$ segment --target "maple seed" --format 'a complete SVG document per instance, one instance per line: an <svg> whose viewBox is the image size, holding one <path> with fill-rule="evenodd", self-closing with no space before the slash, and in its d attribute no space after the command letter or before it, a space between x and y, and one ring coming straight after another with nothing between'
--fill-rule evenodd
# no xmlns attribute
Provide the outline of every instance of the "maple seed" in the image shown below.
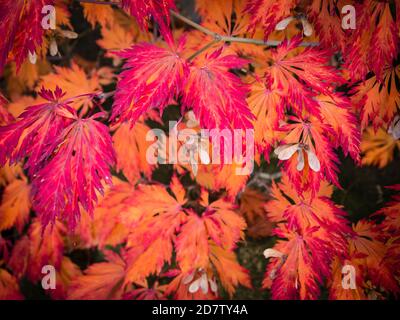
<svg viewBox="0 0 400 320"><path fill-rule="evenodd" d="M51 43L50 44L50 55L52 56L56 56L58 52L58 48L57 43L55 39L52 39Z"/></svg>
<svg viewBox="0 0 400 320"><path fill-rule="evenodd" d="M202 269L198 269L198 271L197 272L201 274L200 277L193 281L196 271L195 271L193 272L183 279L183 284L187 284L191 283L188 289L189 292L193 294L197 292L200 288L202 290L203 294L207 294L208 293L208 289L210 286L211 291L215 293L216 293L218 289L216 281L214 277L210 279L207 277L207 273Z"/></svg>
<svg viewBox="0 0 400 320"><path fill-rule="evenodd" d="M31 64L36 64L37 58L36 52L33 52L33 53L29 51L28 56L29 60Z"/></svg>
<svg viewBox="0 0 400 320"><path fill-rule="evenodd" d="M400 117L397 115L394 119L389 128L388 129L388 133L393 136L394 139L396 140L400 139Z"/></svg>
<svg viewBox="0 0 400 320"><path fill-rule="evenodd" d="M274 152L278 157L279 160L289 160L294 154L296 151L298 154L298 163L296 169L301 172L304 168L305 161L304 160L304 156L303 149L306 153L308 158L308 162L309 166L313 171L318 172L320 171L320 164L319 160L315 154L307 144L301 143L294 144L289 144L277 147Z"/></svg>
<svg viewBox="0 0 400 320"><path fill-rule="evenodd" d="M276 258L281 258L285 255L284 254L277 250L271 248L267 248L269 249L266 249L263 253L266 259L273 257Z"/></svg>

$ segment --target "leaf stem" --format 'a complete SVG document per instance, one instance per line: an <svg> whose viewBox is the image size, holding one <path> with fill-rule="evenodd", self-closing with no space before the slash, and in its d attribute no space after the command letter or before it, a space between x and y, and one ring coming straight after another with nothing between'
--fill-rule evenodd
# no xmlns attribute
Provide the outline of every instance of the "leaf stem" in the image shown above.
<svg viewBox="0 0 400 320"><path fill-rule="evenodd" d="M218 42L218 40L215 40L214 38L214 40L210 42L191 55L188 59L188 61L190 61L192 60L199 55Z"/></svg>

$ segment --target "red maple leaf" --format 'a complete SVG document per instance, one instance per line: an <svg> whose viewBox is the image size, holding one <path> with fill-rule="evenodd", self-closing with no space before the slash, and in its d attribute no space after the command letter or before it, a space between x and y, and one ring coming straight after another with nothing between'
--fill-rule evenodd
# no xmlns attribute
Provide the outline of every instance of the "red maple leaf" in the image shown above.
<svg viewBox="0 0 400 320"><path fill-rule="evenodd" d="M208 55L202 56L198 56L193 62L190 68L190 73L185 86L182 103L184 108L192 108L202 127L212 128L252 128L251 120L254 118L246 102L246 97L249 90L248 86L243 83L240 78L229 71L229 69L239 69L246 65L248 61L233 55L224 55L221 48Z"/></svg>
<svg viewBox="0 0 400 320"><path fill-rule="evenodd" d="M28 157L28 160L25 166L31 175L37 171L52 154L54 147L54 142L59 142L61 132L75 116L75 111L66 103L60 101L63 96L61 89L57 87L54 92L43 89L39 92L40 96L49 102L28 107L24 111L15 122L0 128L0 165L4 165L9 160L10 164L14 164Z"/></svg>
<svg viewBox="0 0 400 320"><path fill-rule="evenodd" d="M32 185L33 207L39 215L44 226L54 221L56 217L64 218L73 228L80 216L80 205L91 214L98 197L96 192L103 193L103 183L112 184L110 166L114 165L115 159L111 138L108 127L95 119L104 114L100 113L86 119L76 118L60 135L60 144L56 146L51 160L39 171L35 173Z"/></svg>
<svg viewBox="0 0 400 320"><path fill-rule="evenodd" d="M43 18L42 9L45 5L54 5L54 0L38 0L24 1L0 0L0 21L2 21L0 28L0 33L3 37L0 43L0 74L2 74L4 66L8 60L15 61L18 69L29 53L34 54L37 47L41 45L43 40L44 29L41 24Z"/></svg>
<svg viewBox="0 0 400 320"><path fill-rule="evenodd" d="M129 121L132 125L143 114L151 108L157 108L161 111L179 95L183 87L183 83L187 73L188 69L186 62L180 55L184 45L184 39L182 39L177 47L170 47L164 48L148 43L143 43L135 45L129 49L122 51L119 55L127 60L124 66L124 70L120 75L120 80L118 83L113 108L112 120L117 118L121 121Z"/></svg>
<svg viewBox="0 0 400 320"><path fill-rule="evenodd" d="M318 299L320 292L320 286L323 282L324 277L329 274L330 261L332 261L331 248L326 241L312 235L318 230L318 226L308 229L301 233L288 231L284 228L276 231L277 235L288 240L279 240L273 249L268 249L264 253L267 258L272 258L273 260L269 265L262 286L271 288L272 295L272 299Z"/></svg>
<svg viewBox="0 0 400 320"><path fill-rule="evenodd" d="M151 18L154 18L155 22L160 26L160 30L164 37L169 38L171 34L169 29L170 15L170 10L176 8L173 0L149 0L145 1L141 0L122 0L122 7L128 11L133 17L135 17L139 25L143 29L147 29Z"/></svg>

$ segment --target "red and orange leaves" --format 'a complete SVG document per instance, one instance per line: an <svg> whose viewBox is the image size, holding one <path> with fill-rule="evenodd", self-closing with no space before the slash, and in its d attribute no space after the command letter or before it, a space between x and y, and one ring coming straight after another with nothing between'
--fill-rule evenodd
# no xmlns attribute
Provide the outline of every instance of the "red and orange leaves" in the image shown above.
<svg viewBox="0 0 400 320"><path fill-rule="evenodd" d="M282 181L279 185L273 184L272 193L273 200L269 201L265 206L270 220L278 223L275 233L279 237L288 240L279 240L273 249L267 249L264 253L266 257L271 259L266 272L263 287L271 288L274 299L318 299L320 291L320 286L329 274L331 261L336 255L345 256L347 248L347 236L353 233L347 225L344 212L328 198L332 192L332 188L325 184L321 186L316 197L309 192L300 196L292 189L287 177L283 177Z"/></svg>
<svg viewBox="0 0 400 320"><path fill-rule="evenodd" d="M183 89L184 81L188 71L187 61L180 57L180 53L184 48L184 38L177 47L160 47L156 45L148 43L143 43L135 45L129 49L122 51L119 56L127 60L124 66L124 70L120 76L114 101L112 119L118 119L118 121L127 121L132 125L146 112L151 108L157 108L161 113L166 106L173 101Z"/></svg>
<svg viewBox="0 0 400 320"><path fill-rule="evenodd" d="M315 48L307 48L293 56L293 50L297 48L302 40L299 36L293 39L285 41L273 51L271 57L271 64L266 71L266 79L271 81L271 89L277 90L286 96L286 100L296 112L300 115L302 111L306 111L318 117L321 108L316 101L312 98L319 94L328 95L332 95L335 86L344 83L344 79L340 75L337 70L328 65L329 59L329 52Z"/></svg>
<svg viewBox="0 0 400 320"><path fill-rule="evenodd" d="M147 1L135 0L122 0L122 7L128 11L133 17L135 17L139 25L143 29L147 29L152 17L159 26L160 26L160 30L164 37L170 38L170 32L169 28L170 18L170 10L175 9L175 5L174 0L151 0Z"/></svg>
<svg viewBox="0 0 400 320"><path fill-rule="evenodd" d="M33 207L39 213L43 224L46 225L58 217L68 222L69 226L74 227L79 219L81 210L80 205L86 211L92 214L98 198L97 192L103 193L103 183L112 184L110 168L115 162L115 158L109 128L95 119L101 115L95 115L86 119L76 118L70 126L66 127L61 135L61 142L58 146L52 159L40 170L36 174L32 185ZM42 197L46 193L49 197ZM53 174L59 172L58 176Z"/></svg>
<svg viewBox="0 0 400 320"><path fill-rule="evenodd" d="M273 299L318 299L320 292L320 286L323 282L323 280L329 273L329 262L332 257L328 243L313 235L319 228L314 226L300 233L284 229L286 228L281 229L276 233L279 237L288 239L287 241L279 240L276 244L273 249L266 250L265 254L267 258L273 257L273 261L268 266L267 271L262 285L271 289Z"/></svg>
<svg viewBox="0 0 400 320"><path fill-rule="evenodd" d="M400 79L400 65L395 66L387 66L382 71L380 81L375 75L358 84L354 89L354 93L352 100L356 109L360 114L360 120L362 129L366 129L370 123L376 131L380 127L390 124L398 111L398 107L400 104L400 93L396 84Z"/></svg>
<svg viewBox="0 0 400 320"><path fill-rule="evenodd" d="M43 224L54 223L56 217L62 217L73 227L80 215L80 204L89 214L93 212L94 204L97 200L96 192L103 192L103 182L110 184L111 180L110 168L113 164L115 158L108 127L94 119L102 115L98 114L86 119L79 119L74 109L67 102L62 102L63 94L59 87L53 92L42 89L41 94L48 102L40 105L28 107L16 122L0 128L0 143L3 147L0 156L0 162L3 166L8 160L11 165L28 157L25 167L32 179L32 188L33 206L39 215ZM54 172L59 172L55 176Z"/></svg>
<svg viewBox="0 0 400 320"><path fill-rule="evenodd" d="M124 223L130 225L132 232L128 235L126 259L127 267L125 282L130 283L142 283L150 274L159 274L171 265L174 255L182 277L172 281L167 290L172 294L178 294L183 284L187 291L189 286L196 278L195 274L199 273L199 277L205 272L210 272L209 279L217 276L221 278L221 283L231 295L238 284L251 285L244 269L239 265L233 252L237 242L243 238L243 231L246 225L244 220L235 212L232 204L221 199L211 203L208 202L208 194L203 192L201 199L197 201L189 200L183 187L175 176L171 183L169 190L160 185L140 185L137 191L125 202L127 206L124 215ZM180 284L180 280L191 275L193 280ZM226 270L226 263L232 266L231 273ZM216 294L215 290L211 292L212 296ZM194 210L202 210L201 214ZM196 291L185 293L194 294Z"/></svg>
<svg viewBox="0 0 400 320"><path fill-rule="evenodd" d="M138 121L131 129L129 123L122 123L116 130L112 138L113 140L113 144L116 155L117 164L117 170L120 170L128 180L133 185L139 180L142 173L146 178L150 179L155 166L148 163L146 156L146 152L152 143L146 140L146 136L151 129L143 122Z"/></svg>
<svg viewBox="0 0 400 320"><path fill-rule="evenodd" d="M241 129L252 128L251 121L253 117L246 103L246 97L249 90L239 77L230 72L229 69L240 69L249 62L234 55L225 55L222 47L208 55L200 56L195 59L190 67L190 74L186 83L182 103L185 108L192 108L202 127L211 128L236 128Z"/></svg>
<svg viewBox="0 0 400 320"><path fill-rule="evenodd" d="M119 255L111 251L106 251L105 256L108 262L102 262L93 264L81 275L74 278L68 290L67 298L73 300L103 300L110 299L108 300L121 299L124 292L125 285L124 284L124 280L126 269L125 263Z"/></svg>
<svg viewBox="0 0 400 320"><path fill-rule="evenodd" d="M336 172L338 160L333 148L341 146L346 155L350 154L355 160L359 161L360 130L356 118L352 112L349 99L335 91L336 86L344 83L344 80L334 68L327 65L329 60L329 52L313 48L307 48L295 55L293 50L297 48L301 39L297 37L280 45L271 53L271 64L266 68L263 78L256 77L252 85L252 91L248 100L250 106L254 114L258 116L254 124L256 141L260 149L265 152L270 150L272 144L280 138L287 144L294 144L301 143L307 145L317 157L320 163L320 169L314 170L300 169L296 169L295 155L291 161L282 156L279 160L289 160L285 165L285 169L300 192L310 187L317 191L319 180L324 179L337 184ZM291 112L295 113L300 121L293 116L287 117ZM262 121L262 116L268 118ZM284 126L284 122L290 123Z"/></svg>
<svg viewBox="0 0 400 320"><path fill-rule="evenodd" d="M42 270L43 266L48 265L52 265L58 271L60 270L63 258L64 248L64 241L63 237L66 233L65 226L58 222L54 224L53 228L47 228L43 231L41 223L38 219L34 219L29 228L27 235L22 236L16 243L13 248L10 258L7 264L13 272L14 275L18 278L25 276L31 281L35 283L41 280L43 275Z"/></svg>
<svg viewBox="0 0 400 320"><path fill-rule="evenodd" d="M4 66L7 61L15 61L18 69L23 62L29 54L35 54L36 48L42 44L44 31L45 31L41 24L43 19L42 8L46 5L53 5L55 0L40 0L24 1L20 0L16 1L5 0L1 0L0 5L2 9L0 13L0 20L3 22L0 31L4 38L0 46L0 74L2 74Z"/></svg>
<svg viewBox="0 0 400 320"><path fill-rule="evenodd" d="M0 268L0 300L22 300L23 296L20 292L18 283L14 276L7 271L7 270Z"/></svg>
<svg viewBox="0 0 400 320"><path fill-rule="evenodd" d="M18 121L0 128L0 144L2 147L0 157L0 165L4 165L8 160L10 164L14 164L28 156L29 158L25 166L32 175L42 165L44 160L50 156L53 150L50 144L59 139L59 135L65 126L70 122L74 115L73 111L68 104L62 103L58 103L64 95L59 87L54 93L43 89L40 94L47 102L39 105L28 107L19 117Z"/></svg>
<svg viewBox="0 0 400 320"><path fill-rule="evenodd" d="M21 179L15 179L9 184L5 187L1 205L0 206L0 231L11 228L11 227L15 226L19 232L23 232L22 231L25 225L29 219L29 215L31 207L30 194L31 188L25 176Z"/></svg>
<svg viewBox="0 0 400 320"><path fill-rule="evenodd" d="M269 260L263 285L275 299L319 299L322 287L328 290L330 299L369 299L390 297L399 293L400 265L399 196L376 213L350 227L343 208L334 203L332 193L340 179L338 147L358 165L360 161L360 131L367 128L362 145L363 163L383 167L395 157L400 126L395 128L399 104L399 66L392 65L398 56L400 6L394 1L348 1L197 0L193 8L199 15L198 23L211 31L190 30L195 25L170 12L176 8L173 0L112 0L110 4L83 4L83 15L93 28L101 30L97 43L103 50L92 51L94 59L84 60L77 49L93 30L80 34L76 42L62 41L53 56L55 40L61 37L62 29L46 32L39 30L45 0L16 1L0 0L4 39L0 47L0 73L6 62L12 62L5 76L4 94L11 100L10 105L0 94L0 298L22 298L17 283L24 278L39 286L43 265L53 265L57 273L57 289L48 294L55 299L214 299L234 296L238 286L252 287L249 272L238 262L248 263L249 259L237 257L236 249L247 236L258 237L276 236L280 239L263 253ZM222 164L177 164L170 166L148 164L146 154L151 145L145 138L152 128L167 127L160 116L164 111L166 120L180 118L177 128L214 129L254 129L256 149L254 174L238 175L238 161ZM357 30L342 30L340 9L347 3L357 4ZM72 27L80 18L71 20L70 2L57 2L57 25ZM342 283L344 265L353 265L356 271L356 289L344 290ZM294 21L284 30L273 32L279 22L289 17ZM76 260L76 251L83 251L91 257L89 264ZM262 43L263 35L265 40L284 40L277 48ZM313 36L305 36L304 19L312 24ZM35 52L46 60L33 66L26 57L33 61ZM277 157L282 172L266 174L276 169L272 157ZM181 14L189 13L185 1L179 1ZM278 176L283 178L270 187L269 180ZM113 58L113 67L106 66L106 58ZM162 184L172 176L171 184ZM263 258L252 254L254 261Z"/></svg>
<svg viewBox="0 0 400 320"><path fill-rule="evenodd" d="M353 81L364 80L369 71L373 71L380 81L387 66L391 66L399 51L399 25L397 19L393 14L389 2L380 2L369 0L356 4L357 19L356 25L356 29L349 41L350 44L344 48L345 67L350 71L350 75ZM393 12L398 12L400 8L399 3L395 2L395 9Z"/></svg>
<svg viewBox="0 0 400 320"><path fill-rule="evenodd" d="M118 55L122 58L127 59L117 87L112 118L121 121L127 121L131 124L135 123L140 117L154 107L161 113L167 105L182 96L182 108L187 109L192 108L202 127L211 128L252 128L251 121L253 117L246 103L247 87L240 78L229 71L231 69L238 69L246 65L247 61L234 55L226 55L221 48L208 55L196 57L191 64L180 55L184 49L185 37L182 37L177 47L162 48L152 44L144 43L135 45L129 49L123 51Z"/></svg>
<svg viewBox="0 0 400 320"><path fill-rule="evenodd" d="M367 287L367 282L370 281L374 290L381 288L394 294L398 295L400 292L399 284L395 276L399 272L393 272L397 263L394 261L398 261L398 252L396 258L391 250L393 239L389 238L386 239L382 238L382 233L375 224L361 219L353 228L355 235L349 239L349 252L351 257L359 257L358 264L363 273L363 278L365 282L362 286Z"/></svg>
<svg viewBox="0 0 400 320"><path fill-rule="evenodd" d="M264 38L267 39L269 35L275 28L276 24L284 18L290 16L291 9L294 9L297 1L293 0L274 1L272 0L249 0L246 7L245 11L249 13L251 17L249 28L254 30L256 26L261 25L264 30Z"/></svg>

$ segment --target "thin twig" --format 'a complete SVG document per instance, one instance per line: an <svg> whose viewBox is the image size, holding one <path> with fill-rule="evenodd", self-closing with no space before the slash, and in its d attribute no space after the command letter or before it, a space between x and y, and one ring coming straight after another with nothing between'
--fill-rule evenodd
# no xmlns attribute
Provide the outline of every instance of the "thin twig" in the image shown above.
<svg viewBox="0 0 400 320"><path fill-rule="evenodd" d="M237 37L221 35L210 30L191 20L172 10L170 10L172 16L182 21L196 29L204 33L213 37L216 41L231 42L243 43L259 45L272 46L278 46L282 41L270 40L266 41L257 39L246 38L242 37ZM317 42L301 42L300 46L308 47L313 46L317 46L320 44Z"/></svg>
<svg viewBox="0 0 400 320"><path fill-rule="evenodd" d="M180 20L190 26L212 37L217 41L242 43L258 45L269 46L277 46L282 43L276 40L269 40L265 41L260 39L254 39L250 38L240 37L227 36L219 34L205 27L174 11L170 10L171 15L176 18ZM107 5L119 5L118 2L103 1L93 0L77 0L78 2L98 4ZM317 46L320 44L317 42L301 42L298 46L307 47L312 47Z"/></svg>
<svg viewBox="0 0 400 320"><path fill-rule="evenodd" d="M221 40L221 35L210 30L191 20L172 10L170 10L171 14L171 15L185 23L202 32L213 37L217 40Z"/></svg>

